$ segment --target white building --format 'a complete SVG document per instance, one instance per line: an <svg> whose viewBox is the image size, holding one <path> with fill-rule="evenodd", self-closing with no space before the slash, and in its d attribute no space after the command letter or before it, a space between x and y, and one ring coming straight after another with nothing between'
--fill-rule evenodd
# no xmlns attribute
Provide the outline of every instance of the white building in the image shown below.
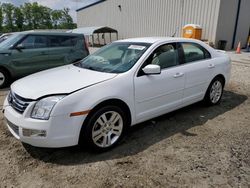
<svg viewBox="0 0 250 188"><path fill-rule="evenodd" d="M77 11L77 23L78 27L103 26L107 26L118 30L119 38L141 37L148 36L171 36L176 32L176 36L182 36L182 27L187 24L198 24L203 28L202 39L207 40L214 43L216 47L219 40L226 40L227 42L226 49L235 48L240 40L243 46L246 45L250 30L250 0L100 0L100 1L79 9Z"/></svg>

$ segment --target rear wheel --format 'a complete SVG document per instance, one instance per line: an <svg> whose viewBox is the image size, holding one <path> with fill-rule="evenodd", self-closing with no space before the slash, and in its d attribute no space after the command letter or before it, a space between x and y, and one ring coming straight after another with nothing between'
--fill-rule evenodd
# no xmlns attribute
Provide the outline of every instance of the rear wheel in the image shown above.
<svg viewBox="0 0 250 188"><path fill-rule="evenodd" d="M8 72L3 69L0 69L0 88L2 88L6 87L9 81L10 77L8 73Z"/></svg>
<svg viewBox="0 0 250 188"><path fill-rule="evenodd" d="M83 125L83 128L82 128L80 140L81 144L87 145L90 149L97 151L105 151L112 148L113 147L117 144L122 137L124 133L124 131L127 125L127 120L126 116L122 110L119 107L115 106L107 106L101 108L92 114L90 114L91 116L87 123Z"/></svg>
<svg viewBox="0 0 250 188"><path fill-rule="evenodd" d="M210 84L206 93L204 100L207 103L205 104L211 105L215 105L219 103L220 103L222 96L224 87L224 83L223 79L219 78L221 77L216 77Z"/></svg>

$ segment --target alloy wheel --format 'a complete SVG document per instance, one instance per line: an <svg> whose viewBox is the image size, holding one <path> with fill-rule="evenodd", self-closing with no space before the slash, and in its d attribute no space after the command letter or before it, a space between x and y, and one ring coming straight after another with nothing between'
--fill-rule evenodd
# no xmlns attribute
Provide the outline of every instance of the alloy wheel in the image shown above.
<svg viewBox="0 0 250 188"><path fill-rule="evenodd" d="M118 112L114 111L109 111L100 115L100 117L96 120L92 129L92 139L94 143L95 144L100 147L102 148L106 148L112 146L118 140L122 133L123 127L123 119L121 115Z"/></svg>
<svg viewBox="0 0 250 188"><path fill-rule="evenodd" d="M212 85L210 92L210 99L213 104L215 104L220 100L222 93L223 87L221 82L217 80L218 81L215 81Z"/></svg>
<svg viewBox="0 0 250 188"><path fill-rule="evenodd" d="M0 86L4 84L5 80L5 76L1 71L0 73Z"/></svg>

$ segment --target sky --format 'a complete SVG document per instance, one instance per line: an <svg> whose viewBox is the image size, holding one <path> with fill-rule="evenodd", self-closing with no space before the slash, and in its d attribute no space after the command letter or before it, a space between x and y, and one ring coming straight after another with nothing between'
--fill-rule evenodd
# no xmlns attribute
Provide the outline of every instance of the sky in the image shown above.
<svg viewBox="0 0 250 188"><path fill-rule="evenodd" d="M92 3L95 2L99 1L97 0L0 0L0 3L11 3L17 6L24 4L26 2L37 2L42 5L46 6L53 9L62 9L65 7L71 8L70 9L70 14L75 22L77 21L76 18L76 14L75 10L82 7Z"/></svg>

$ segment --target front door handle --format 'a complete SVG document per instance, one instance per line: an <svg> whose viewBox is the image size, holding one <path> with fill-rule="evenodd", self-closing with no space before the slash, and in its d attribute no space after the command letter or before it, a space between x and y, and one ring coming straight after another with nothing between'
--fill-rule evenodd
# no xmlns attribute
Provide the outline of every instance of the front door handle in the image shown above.
<svg viewBox="0 0 250 188"><path fill-rule="evenodd" d="M185 74L183 73L179 73L179 72L175 74L174 77L175 78L181 77Z"/></svg>
<svg viewBox="0 0 250 188"><path fill-rule="evenodd" d="M214 68L216 66L213 64L209 64L208 67L210 69Z"/></svg>

